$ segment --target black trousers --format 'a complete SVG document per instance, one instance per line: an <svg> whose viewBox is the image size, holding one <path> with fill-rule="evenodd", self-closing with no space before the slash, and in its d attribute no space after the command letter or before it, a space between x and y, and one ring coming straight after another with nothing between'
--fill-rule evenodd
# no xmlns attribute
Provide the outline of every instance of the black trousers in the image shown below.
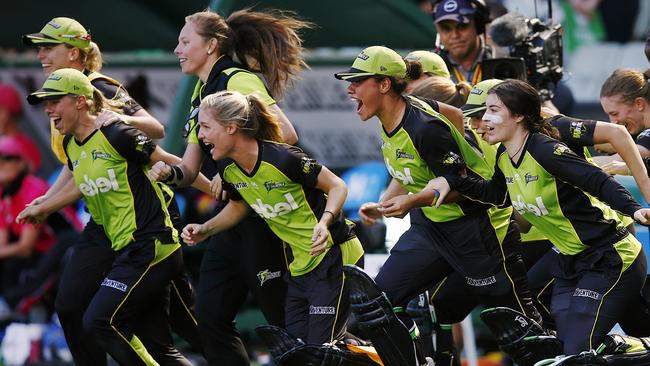
<svg viewBox="0 0 650 366"><path fill-rule="evenodd" d="M507 306L536 318L537 312L532 303L526 280L526 270L520 255L519 231L512 223L503 242L499 243L488 217L482 213L459 219L449 223L434 223L425 218L420 210L411 210L411 227L398 241L376 279L377 285L384 290L394 306L405 307L409 300L440 282L453 272L459 273L449 295L453 297L454 289L462 288L468 290L473 296L467 296L464 307L454 301L435 304L436 308L448 305L449 311L448 322L460 321L478 302L488 306ZM447 295L438 298L449 298Z"/></svg>
<svg viewBox="0 0 650 366"><path fill-rule="evenodd" d="M72 253L66 264L59 283L59 287L55 303L55 308L63 328L66 339L76 365L101 366L107 364L106 352L100 345L94 334L88 334L83 327L82 319L91 301L99 289L100 285L112 266L116 253L112 250L111 245L102 228L91 220L85 227L80 239L72 249ZM161 292L158 304L140 317L134 325L136 333L160 365L178 365L183 358L171 344L171 336L169 332L169 322L176 325L171 328L191 329L193 325L196 333L196 322L190 315L186 315L191 309L192 297L187 295L188 290L181 291L168 291L168 296ZM178 293L187 297L169 302L172 306L168 311L172 314L168 320L167 306L164 302L166 296L175 297ZM177 287L183 287L183 276L180 272L174 282Z"/></svg>
<svg viewBox="0 0 650 366"><path fill-rule="evenodd" d="M135 241L117 252L110 269L88 306L83 318L83 328L88 334L93 334L103 348L121 365L156 365L157 363L136 334L138 317L146 313L150 308L157 307L170 281L181 271L182 259L179 247L169 254L165 254L169 249L165 248L176 244L162 244L154 240ZM184 363L179 359L179 364Z"/></svg>
<svg viewBox="0 0 650 366"><path fill-rule="evenodd" d="M287 268L282 241L278 239L261 217L249 216L233 229L218 234L212 237L204 252L201 266L196 311L199 321L199 328L204 347L204 353L210 365L249 365L250 361L235 324L235 318L250 291L269 324L284 327L284 306L286 295L286 283L282 280Z"/></svg>
<svg viewBox="0 0 650 366"><path fill-rule="evenodd" d="M565 354L574 354L598 347L603 338L619 320L627 308L639 294L645 281L647 265L645 253L641 250L636 258L628 268L624 269L621 257L611 244L597 248L589 248L574 256L561 256L557 266L551 270L556 278L552 294L551 311L557 326L557 335L564 343Z"/></svg>

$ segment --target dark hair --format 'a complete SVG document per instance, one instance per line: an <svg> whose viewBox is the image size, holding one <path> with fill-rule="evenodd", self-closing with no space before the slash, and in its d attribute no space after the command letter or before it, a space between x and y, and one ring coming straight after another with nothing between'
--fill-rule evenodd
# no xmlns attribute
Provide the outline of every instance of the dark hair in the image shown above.
<svg viewBox="0 0 650 366"><path fill-rule="evenodd" d="M537 90L525 81L514 79L507 79L488 90L488 94L495 94L506 107L512 115L518 115L524 118L523 124L525 128L531 132L536 132L544 134L559 140L559 131L541 116L541 98Z"/></svg>
<svg viewBox="0 0 650 366"><path fill-rule="evenodd" d="M425 73L423 69L423 67L420 61L418 60L408 60L404 59L404 61L406 65L407 71L407 75L408 79L413 80L417 80Z"/></svg>
<svg viewBox="0 0 650 366"><path fill-rule="evenodd" d="M248 8L234 12L226 19L208 9L185 17L185 22L191 22L196 26L198 34L207 40L217 38L219 45L219 53L234 56L249 70L261 72L268 83L271 93L276 97L281 97L286 89L292 84L292 79L297 77L303 67L308 67L303 58L302 40L299 32L303 29L314 27L312 23L300 20L292 12L276 10L270 10L263 12L256 12Z"/></svg>
<svg viewBox="0 0 650 366"><path fill-rule="evenodd" d="M447 78L439 76L433 76L425 79L416 86L411 92L411 94L417 96L442 102L459 108L464 105L472 88L470 84L464 81L455 84L454 82Z"/></svg>
<svg viewBox="0 0 650 366"><path fill-rule="evenodd" d="M650 103L650 68L643 73L637 70L631 69L616 69L605 81L601 88L600 97L619 97L622 102L628 104L632 104L637 97L641 97Z"/></svg>

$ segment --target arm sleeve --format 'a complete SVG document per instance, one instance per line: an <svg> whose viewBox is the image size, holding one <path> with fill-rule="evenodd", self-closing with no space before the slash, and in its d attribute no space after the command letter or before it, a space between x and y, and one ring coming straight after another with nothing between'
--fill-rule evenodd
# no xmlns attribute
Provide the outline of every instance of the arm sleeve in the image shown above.
<svg viewBox="0 0 650 366"><path fill-rule="evenodd" d="M630 193L611 176L603 171L598 167L581 158L565 145L559 142L550 140L537 146L531 154L545 170L557 178L588 193L606 203L615 210L631 216L638 210L642 208L633 198Z"/></svg>
<svg viewBox="0 0 650 366"><path fill-rule="evenodd" d="M650 150L650 129L646 129L637 136L636 140L636 144L641 146L649 150Z"/></svg>
<svg viewBox="0 0 650 366"><path fill-rule="evenodd" d="M455 190L467 197L471 199L500 206L508 205L508 200L506 178L498 165L499 157L505 151L503 145L500 145L498 150L494 169L494 173L491 180L487 181L475 176L457 175L444 175L452 190Z"/></svg>
<svg viewBox="0 0 650 366"><path fill-rule="evenodd" d="M67 151L67 146L70 141L72 137L71 135L67 135L63 137L62 144L61 144L65 159L65 163L72 172L73 168L72 163L69 158Z"/></svg>
<svg viewBox="0 0 650 366"><path fill-rule="evenodd" d="M129 116L134 114L143 108L131 97L123 86L119 86L101 78L92 81L94 87L101 91L105 98L112 104L117 104L122 111L122 113Z"/></svg>
<svg viewBox="0 0 650 366"><path fill-rule="evenodd" d="M561 141L571 147L575 147L594 146L594 133L597 121L593 120L583 120L560 115L551 118L549 121L553 127L557 128L559 132Z"/></svg>
<svg viewBox="0 0 650 366"><path fill-rule="evenodd" d="M310 157L297 147L287 145L288 147L286 156L287 168L287 172L290 179L307 187L312 188L316 187L318 180L318 176L322 168L322 165Z"/></svg>
<svg viewBox="0 0 650 366"><path fill-rule="evenodd" d="M235 201L239 201L243 199L243 198L238 191L225 177L224 172L228 165L233 164L232 160L227 159L225 160L220 160L216 162L217 170L222 180L222 184L223 188L228 194L228 198Z"/></svg>
<svg viewBox="0 0 650 366"><path fill-rule="evenodd" d="M118 122L101 128L101 130L111 144L121 156L130 161L143 165L149 164L151 155L157 146L153 140L139 130L122 122Z"/></svg>
<svg viewBox="0 0 650 366"><path fill-rule="evenodd" d="M429 168L436 176L451 175L464 175L466 171L464 159L462 157L459 146L454 139L448 127L443 121L434 120L421 125L416 134L414 141L421 158L426 162Z"/></svg>

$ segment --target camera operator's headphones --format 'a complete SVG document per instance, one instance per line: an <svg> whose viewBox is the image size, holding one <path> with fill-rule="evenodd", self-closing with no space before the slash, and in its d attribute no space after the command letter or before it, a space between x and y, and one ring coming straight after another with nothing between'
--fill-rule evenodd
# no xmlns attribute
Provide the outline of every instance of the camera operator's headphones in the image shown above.
<svg viewBox="0 0 650 366"><path fill-rule="evenodd" d="M474 12L470 14L465 14L461 13L461 15L467 16L471 16L474 20L475 25L477 32L479 35L485 32L486 25L491 22L489 9L484 0L469 0L470 4L473 8ZM435 23L435 16L437 7L443 2L447 1L449 0L433 0L433 11L432 16Z"/></svg>

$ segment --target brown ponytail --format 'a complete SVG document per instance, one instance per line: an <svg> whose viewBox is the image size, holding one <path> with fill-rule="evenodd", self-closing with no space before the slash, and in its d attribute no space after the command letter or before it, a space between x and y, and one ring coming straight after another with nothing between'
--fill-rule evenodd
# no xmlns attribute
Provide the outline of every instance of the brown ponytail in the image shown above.
<svg viewBox="0 0 650 366"><path fill-rule="evenodd" d="M450 79L439 76L431 76L420 82L413 90L411 94L417 96L442 102L456 107L460 107L465 104L471 90L471 85L466 82L462 81L455 85Z"/></svg>
<svg viewBox="0 0 650 366"><path fill-rule="evenodd" d="M405 65L406 63L407 74L407 78L411 80L417 80L421 77L422 77L424 73L422 63L418 60L410 60L404 59Z"/></svg>

